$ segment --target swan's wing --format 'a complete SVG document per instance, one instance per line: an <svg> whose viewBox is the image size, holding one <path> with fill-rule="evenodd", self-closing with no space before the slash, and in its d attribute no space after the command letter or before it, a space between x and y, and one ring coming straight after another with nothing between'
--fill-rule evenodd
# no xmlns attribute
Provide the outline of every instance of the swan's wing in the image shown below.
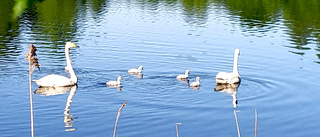
<svg viewBox="0 0 320 137"><path fill-rule="evenodd" d="M106 83L108 86L116 86L117 84L117 82L115 81L110 81Z"/></svg>
<svg viewBox="0 0 320 137"><path fill-rule="evenodd" d="M131 69L130 70L129 68L128 73L132 74L139 73L139 70L134 68Z"/></svg>
<svg viewBox="0 0 320 137"><path fill-rule="evenodd" d="M52 87L56 86L54 87L61 86L69 86L74 85L74 81L73 83L69 78L63 76L52 74L41 78L42 79L36 80L32 80L35 81L39 86L46 87Z"/></svg>
<svg viewBox="0 0 320 137"><path fill-rule="evenodd" d="M232 79L234 77L233 73L224 72L220 72L216 75L216 79Z"/></svg>
<svg viewBox="0 0 320 137"><path fill-rule="evenodd" d="M217 83L234 83L239 82L239 77L238 75L231 72L232 73L224 72L220 72L216 75L216 79L215 77Z"/></svg>
<svg viewBox="0 0 320 137"><path fill-rule="evenodd" d="M193 82L189 85L192 87L196 87L200 86L200 83L198 82Z"/></svg>
<svg viewBox="0 0 320 137"><path fill-rule="evenodd" d="M179 75L175 78L180 79L187 79L189 77L183 74L181 74Z"/></svg>

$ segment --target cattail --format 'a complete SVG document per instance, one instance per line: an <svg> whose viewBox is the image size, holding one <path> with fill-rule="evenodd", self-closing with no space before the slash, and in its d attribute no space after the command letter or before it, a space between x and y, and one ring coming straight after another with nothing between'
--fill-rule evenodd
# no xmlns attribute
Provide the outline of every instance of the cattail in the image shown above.
<svg viewBox="0 0 320 137"><path fill-rule="evenodd" d="M29 50L27 55L25 55L27 60L29 61L29 90L30 106L30 114L31 118L30 116L31 122L31 137L34 137L34 126L33 109L33 101L32 97L31 80L31 75L34 71L35 67L38 67L39 71L40 69L40 64L38 63L38 59L34 56L36 56L36 49L34 45L32 43L29 47Z"/></svg>
<svg viewBox="0 0 320 137"><path fill-rule="evenodd" d="M34 56L36 56L36 51L37 51L36 47L32 44L29 46L29 50L27 55L25 55L27 60L29 61L29 72L31 75L34 71L35 67L37 67L40 71L40 64L38 62L38 58Z"/></svg>

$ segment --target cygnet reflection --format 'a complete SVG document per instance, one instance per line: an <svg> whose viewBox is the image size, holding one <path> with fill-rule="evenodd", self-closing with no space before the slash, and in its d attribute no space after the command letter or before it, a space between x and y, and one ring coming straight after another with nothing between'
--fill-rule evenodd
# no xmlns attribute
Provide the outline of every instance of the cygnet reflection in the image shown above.
<svg viewBox="0 0 320 137"><path fill-rule="evenodd" d="M143 74L141 73L131 73L133 74L129 74L138 78L143 78Z"/></svg>

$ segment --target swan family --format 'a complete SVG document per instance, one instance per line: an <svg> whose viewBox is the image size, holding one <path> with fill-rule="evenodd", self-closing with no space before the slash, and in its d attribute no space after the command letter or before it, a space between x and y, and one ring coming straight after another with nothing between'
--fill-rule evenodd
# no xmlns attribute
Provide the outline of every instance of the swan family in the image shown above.
<svg viewBox="0 0 320 137"><path fill-rule="evenodd" d="M64 76L53 74L48 75L41 78L37 80L33 80L35 83L41 87L64 87L77 85L78 78L73 69L69 54L70 48L74 48L78 47L77 45L71 42L66 42L65 47L65 57L67 65L66 65L65 69L69 72L70 76L70 78ZM240 81L240 76L238 70L238 58L240 54L240 51L237 47L234 52L233 72L220 72L216 75L215 79L217 85L222 84L232 84L239 83ZM143 66L139 66L138 68L133 68L128 70L128 73L132 75L137 75L142 76L142 74ZM114 87L118 87L121 85L120 81L122 80L122 76L118 76L117 81L110 81L106 83L107 86ZM191 71L187 69L184 74L177 75L176 79L181 80L188 80L189 75ZM196 81L189 84L190 87L199 87L200 85L200 77L196 77Z"/></svg>

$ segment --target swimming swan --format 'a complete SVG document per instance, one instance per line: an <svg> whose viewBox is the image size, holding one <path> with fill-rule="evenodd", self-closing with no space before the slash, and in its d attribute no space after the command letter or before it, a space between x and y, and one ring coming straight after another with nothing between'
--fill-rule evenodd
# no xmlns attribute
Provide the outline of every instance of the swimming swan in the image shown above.
<svg viewBox="0 0 320 137"><path fill-rule="evenodd" d="M187 79L188 77L188 75L190 72L191 71L187 70L186 69L185 74L181 74L176 77L176 78L180 80L183 79Z"/></svg>
<svg viewBox="0 0 320 137"><path fill-rule="evenodd" d="M237 47L237 49L235 49L234 53L234 57L233 72L220 72L217 74L215 79L217 84L228 84L239 83L240 81L240 76L238 70L238 57L240 53L240 51Z"/></svg>
<svg viewBox="0 0 320 137"><path fill-rule="evenodd" d="M69 52L70 48L73 48L78 47L78 46L71 42L66 42L65 47L65 55L67 66L70 76L70 78L67 78L67 77L54 74L51 74L41 78L38 80L32 80L38 85L42 87L51 87L68 86L72 86L77 84L77 81L78 79L73 69L70 58Z"/></svg>
<svg viewBox="0 0 320 137"><path fill-rule="evenodd" d="M106 83L108 86L117 87L115 86L120 86L120 80L122 80L121 76L118 76L117 81L110 81Z"/></svg>
<svg viewBox="0 0 320 137"><path fill-rule="evenodd" d="M190 86L191 87L199 87L200 85L200 77L196 77L196 81L191 83Z"/></svg>
<svg viewBox="0 0 320 137"><path fill-rule="evenodd" d="M143 66L139 66L138 69L134 68L128 70L129 75L130 74L134 74L141 73L143 69Z"/></svg>

